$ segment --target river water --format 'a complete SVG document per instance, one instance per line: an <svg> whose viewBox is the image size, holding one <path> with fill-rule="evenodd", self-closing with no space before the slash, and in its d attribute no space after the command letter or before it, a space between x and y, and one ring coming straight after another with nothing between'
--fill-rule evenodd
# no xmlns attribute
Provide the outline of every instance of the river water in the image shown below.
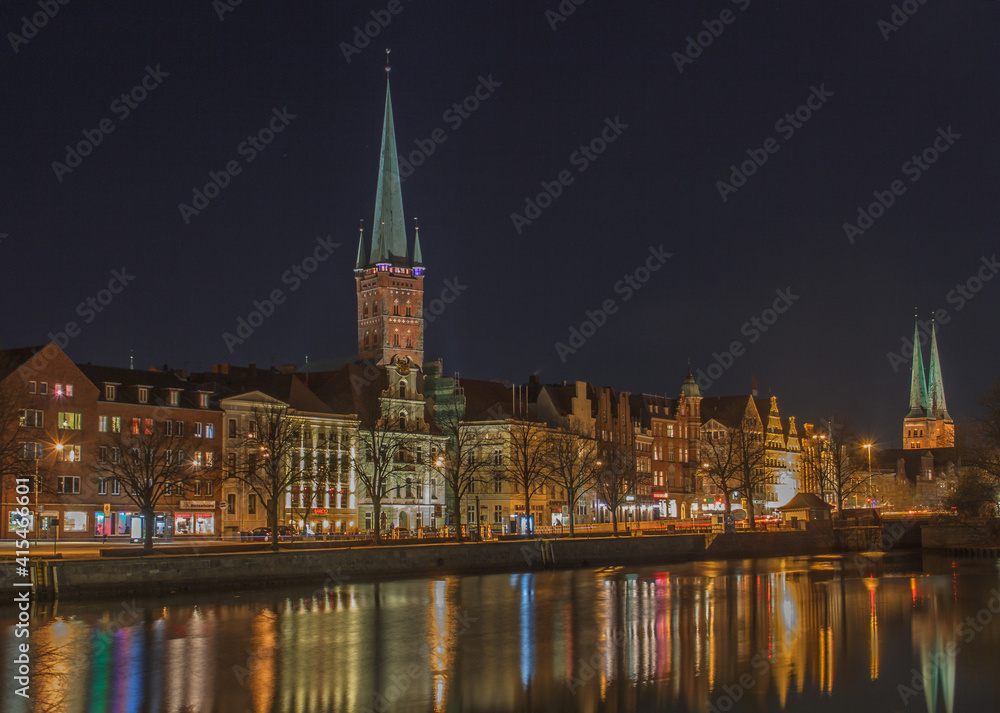
<svg viewBox="0 0 1000 713"><path fill-rule="evenodd" d="M330 581L327 586L255 593L212 594L38 606L31 627L31 701L14 694L15 660L14 611L4 609L0 634L2 711L56 711L60 713L398 711L823 711L937 712L998 710L1000 698L1000 562L917 555L779 558L648 567L457 577L381 582Z"/></svg>

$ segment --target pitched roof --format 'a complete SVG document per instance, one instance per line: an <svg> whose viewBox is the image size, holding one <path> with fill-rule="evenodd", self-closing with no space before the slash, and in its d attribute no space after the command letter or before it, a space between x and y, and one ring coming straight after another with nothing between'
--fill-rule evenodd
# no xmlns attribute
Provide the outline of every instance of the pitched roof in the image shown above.
<svg viewBox="0 0 1000 713"><path fill-rule="evenodd" d="M833 506L825 502L818 496L814 494L805 492L799 492L786 504L777 508L778 511L783 511L809 509L833 509Z"/></svg>
<svg viewBox="0 0 1000 713"><path fill-rule="evenodd" d="M28 361L36 354L42 350L46 345L0 350L0 380L4 379Z"/></svg>
<svg viewBox="0 0 1000 713"><path fill-rule="evenodd" d="M703 423L715 419L728 428L736 428L742 422L750 397L745 395L742 396L705 397L701 400L701 418Z"/></svg>

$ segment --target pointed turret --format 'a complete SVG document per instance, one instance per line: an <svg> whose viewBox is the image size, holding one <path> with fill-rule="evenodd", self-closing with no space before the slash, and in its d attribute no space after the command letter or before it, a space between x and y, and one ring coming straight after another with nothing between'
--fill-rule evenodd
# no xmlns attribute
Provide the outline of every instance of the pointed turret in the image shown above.
<svg viewBox="0 0 1000 713"><path fill-rule="evenodd" d="M363 221L359 230L359 242L356 261L356 269L360 270L365 267L364 248L364 244Z"/></svg>
<svg viewBox="0 0 1000 713"><path fill-rule="evenodd" d="M387 79L385 110L375 211L370 264L407 265L408 257L400 179L389 84Z"/></svg>
<svg viewBox="0 0 1000 713"><path fill-rule="evenodd" d="M931 351L929 379L929 407L936 419L952 420L947 411L936 337L936 323L932 327Z"/></svg>
<svg viewBox="0 0 1000 713"><path fill-rule="evenodd" d="M413 254L413 267L423 267L422 252L421 253L419 234L419 226L416 218L414 218L415 224L415 238Z"/></svg>
<svg viewBox="0 0 1000 713"><path fill-rule="evenodd" d="M910 408L907 418L919 418L929 416L927 385L920 346L919 322L914 327L913 350L911 373Z"/></svg>

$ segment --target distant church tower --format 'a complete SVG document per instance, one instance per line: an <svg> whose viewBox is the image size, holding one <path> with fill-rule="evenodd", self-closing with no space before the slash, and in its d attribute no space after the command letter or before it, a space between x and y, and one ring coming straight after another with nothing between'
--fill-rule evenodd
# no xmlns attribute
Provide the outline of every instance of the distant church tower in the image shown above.
<svg viewBox="0 0 1000 713"><path fill-rule="evenodd" d="M423 268L419 234L416 228L412 257L408 250L388 75L378 183L370 254L366 258L363 227L360 236L355 270L357 297L358 349L359 359L370 359L381 365L407 361L422 367L424 330L423 309Z"/></svg>
<svg viewBox="0 0 1000 713"><path fill-rule="evenodd" d="M930 366L929 375L925 377L920 346L919 323L914 329L913 354L911 373L910 409L904 420L903 433L904 449L924 449L954 446L954 422L947 410L936 337L936 325L932 325Z"/></svg>

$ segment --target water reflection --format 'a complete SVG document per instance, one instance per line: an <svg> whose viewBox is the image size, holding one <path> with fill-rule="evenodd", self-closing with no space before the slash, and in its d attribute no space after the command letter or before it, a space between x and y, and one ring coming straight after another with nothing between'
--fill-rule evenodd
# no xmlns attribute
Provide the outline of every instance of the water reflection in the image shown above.
<svg viewBox="0 0 1000 713"><path fill-rule="evenodd" d="M962 629L965 618L983 610L997 584L997 565L961 573L950 561L883 559L861 573L839 558L797 558L680 565L669 569L579 571L338 585L327 589L176 600L38 608L32 638L34 709L26 706L12 693L13 619L5 619L0 642L4 651L3 710L86 712L343 711L560 710L809 710L826 697L841 706L954 712L960 702L1000 693L988 663L1000 654L999 626ZM912 699L900 693L900 685L913 689Z"/></svg>

